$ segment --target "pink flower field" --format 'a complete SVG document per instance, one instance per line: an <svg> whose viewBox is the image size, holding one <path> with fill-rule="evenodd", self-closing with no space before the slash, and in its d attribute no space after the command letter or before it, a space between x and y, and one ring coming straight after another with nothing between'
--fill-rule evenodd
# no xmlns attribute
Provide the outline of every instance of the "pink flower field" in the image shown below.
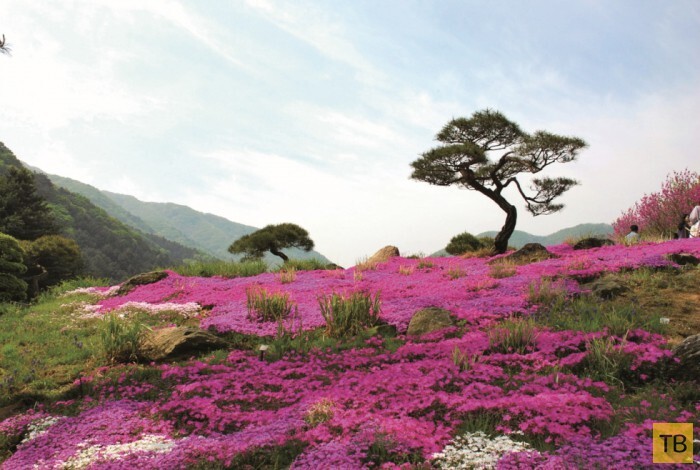
<svg viewBox="0 0 700 470"><path fill-rule="evenodd" d="M645 267L679 269L666 255L685 252L700 258L700 239L690 239L574 251L569 245L547 247L557 258L514 267L512 275L494 277L494 267L481 258L396 258L366 270L299 271L291 282L282 283L277 273L237 279L185 277L172 272L162 281L138 287L126 295L96 298L88 315L97 317L132 306L158 313L158 306L198 321L200 326L228 338L249 338L230 350L175 363L118 365L98 369L75 384L82 395L18 414L0 422L0 436L23 436L14 453L3 464L3 469L98 469L281 468L306 469L415 468L545 468L652 468L651 428L654 422L699 423L700 404L683 405L668 395L649 393L645 399L624 401L628 389L663 379L663 368L675 360L663 336L637 328L620 337L607 331L556 330L534 321L534 335L525 349L509 348L494 332L515 318L527 319L538 313L531 292L545 285L571 297L588 293L587 282L605 273ZM381 296L380 322L393 326L398 334L369 336L354 345L301 348L261 359L257 345L272 342L280 327L277 322L262 322L248 316L246 290L253 286L288 295L294 313L282 323L285 329L303 339L303 332L326 327L318 299L323 294L363 292ZM594 352L592 345L604 345L626 366L623 385L594 379L583 373ZM413 314L428 306L451 311L456 325L418 337L405 334Z"/></svg>

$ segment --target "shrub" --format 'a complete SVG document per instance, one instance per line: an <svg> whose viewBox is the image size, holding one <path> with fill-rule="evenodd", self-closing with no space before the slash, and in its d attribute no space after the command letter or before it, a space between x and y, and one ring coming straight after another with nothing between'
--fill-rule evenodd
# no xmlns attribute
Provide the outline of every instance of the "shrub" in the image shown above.
<svg viewBox="0 0 700 470"><path fill-rule="evenodd" d="M24 259L24 253L17 239L5 234L0 233L0 302L19 301L26 299L27 287L27 283L18 277L25 273L27 269L23 263Z"/></svg>
<svg viewBox="0 0 700 470"><path fill-rule="evenodd" d="M57 235L47 235L30 242L22 242L25 253L25 263L29 268L28 274L41 274L43 266L47 274L37 281L38 287L42 289L59 284L61 282L75 277L82 272L84 266L79 246L75 240Z"/></svg>
<svg viewBox="0 0 700 470"><path fill-rule="evenodd" d="M612 223L614 232L620 238L629 232L630 225L634 224L638 225L645 238L649 236L656 237L667 237L676 232L681 215L689 213L700 200L700 174L687 170L679 172L674 172L668 175L659 192L645 195L631 208L626 211Z"/></svg>
<svg viewBox="0 0 700 470"><path fill-rule="evenodd" d="M359 334L363 329L371 327L378 323L380 311L380 294L376 293L373 298L370 293L356 292L349 296L345 296L335 293L329 295L323 294L318 297L321 313L326 323L326 335L335 338Z"/></svg>
<svg viewBox="0 0 700 470"><path fill-rule="evenodd" d="M464 232L453 237L445 249L449 253L453 255L457 255L478 250L485 247L482 241L473 235L467 232Z"/></svg>
<svg viewBox="0 0 700 470"><path fill-rule="evenodd" d="M255 286L246 289L247 305L248 314L249 318L262 322L276 321L280 321L288 317L292 310L293 304L290 302L288 293L270 293L263 288Z"/></svg>

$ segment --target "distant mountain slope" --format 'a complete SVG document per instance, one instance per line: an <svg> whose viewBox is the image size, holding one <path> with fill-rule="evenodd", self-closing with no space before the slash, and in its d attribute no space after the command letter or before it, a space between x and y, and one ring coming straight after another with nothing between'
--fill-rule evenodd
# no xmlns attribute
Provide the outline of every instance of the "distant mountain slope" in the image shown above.
<svg viewBox="0 0 700 470"><path fill-rule="evenodd" d="M35 180L39 194L47 200L59 223L61 234L74 240L78 243L86 266L85 273L96 277L105 277L115 281L120 281L132 275L160 267L164 267L182 263L187 259L200 258L207 255L199 251L173 242L158 236L141 232L130 227L112 217L85 197L56 186L42 173L34 173ZM19 167L23 165L8 148L0 142L0 175L10 166Z"/></svg>
<svg viewBox="0 0 700 470"><path fill-rule="evenodd" d="M603 223L586 223L563 229L548 235L542 236L534 235L523 231L515 230L509 241L509 246L516 248L520 248L528 243L538 243L547 246L560 244L568 240L591 236L605 237L613 233L613 229L611 225ZM484 236L493 237L497 235L498 231L488 231L480 233L475 236L480 237ZM443 249L432 254L431 256L451 256Z"/></svg>
<svg viewBox="0 0 700 470"><path fill-rule="evenodd" d="M586 223L563 229L548 235L543 236L533 235L526 232L515 230L509 241L509 245L519 248L528 243L539 243L545 246L560 244L569 239L574 239L589 236L600 236L604 237L614 232L612 226L604 223ZM484 236L495 237L498 231L489 231L478 234L479 237Z"/></svg>
<svg viewBox="0 0 700 470"><path fill-rule="evenodd" d="M222 217L197 211L187 206L171 203L144 202L132 196L105 191L72 179L54 175L47 175L55 184L86 197L113 216L126 224L146 232L158 235L167 239L205 252L219 259L237 259L241 257L231 255L227 250L231 243L242 236L254 232L258 228L231 221ZM315 258L325 263L330 262L326 257L315 251L307 252L297 249L285 249L284 251L292 257L302 259ZM272 263L279 263L279 258L268 254L266 260Z"/></svg>

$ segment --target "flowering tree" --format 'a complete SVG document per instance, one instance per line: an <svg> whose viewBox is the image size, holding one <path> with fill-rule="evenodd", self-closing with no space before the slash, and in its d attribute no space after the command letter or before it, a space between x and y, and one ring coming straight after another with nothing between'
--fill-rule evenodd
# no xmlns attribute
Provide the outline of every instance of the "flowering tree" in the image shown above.
<svg viewBox="0 0 700 470"><path fill-rule="evenodd" d="M556 135L542 130L529 135L499 112L488 109L476 112L469 118L451 119L435 137L442 144L422 154L421 158L411 163L413 170L411 178L431 184L443 186L458 185L481 193L496 203L506 214L505 223L495 238L494 245L496 253L504 253L507 249L509 239L516 227L517 215L516 207L507 200L502 193L512 183L526 203L526 209L534 216L556 212L562 209L564 205L553 203L555 199L577 183L574 179L560 177L556 178L546 177L532 179L530 191L526 191L520 180L524 174L537 174L552 164L573 161L586 144L581 138Z"/></svg>
<svg viewBox="0 0 700 470"><path fill-rule="evenodd" d="M650 194L646 194L612 223L616 235L625 235L629 230L630 225L635 224L648 236L668 236L675 232L683 214L688 214L700 200L700 174L687 170L669 174L660 191Z"/></svg>

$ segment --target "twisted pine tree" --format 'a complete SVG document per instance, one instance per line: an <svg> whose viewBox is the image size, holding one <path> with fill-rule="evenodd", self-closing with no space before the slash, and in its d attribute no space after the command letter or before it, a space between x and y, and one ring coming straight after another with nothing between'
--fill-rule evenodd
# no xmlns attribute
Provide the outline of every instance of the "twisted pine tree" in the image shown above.
<svg viewBox="0 0 700 470"><path fill-rule="evenodd" d="M507 249L509 239L515 229L517 220L517 208L504 197L503 191L513 184L526 203L526 209L535 216L560 211L564 205L552 202L578 182L572 179L563 177L553 178L549 177L533 178L530 191L526 191L519 179L522 174L535 174L552 164L574 161L580 150L587 146L581 138L561 136L542 131L529 134L522 131L516 123L510 121L499 112L488 109L476 112L469 118L459 118L449 121L435 137L442 145L423 153L421 158L411 163L413 170L411 178L434 185L445 186L457 185L480 192L493 201L506 213L505 223L495 238L493 251L503 254Z"/></svg>
<svg viewBox="0 0 700 470"><path fill-rule="evenodd" d="M235 254L240 253L245 253L247 258L260 258L267 251L281 258L285 262L289 261L287 255L280 250L294 247L308 251L312 250L314 246L314 242L310 239L307 231L298 225L291 223L283 223L275 225L269 225L250 234L244 236L235 241L228 249L228 251Z"/></svg>

